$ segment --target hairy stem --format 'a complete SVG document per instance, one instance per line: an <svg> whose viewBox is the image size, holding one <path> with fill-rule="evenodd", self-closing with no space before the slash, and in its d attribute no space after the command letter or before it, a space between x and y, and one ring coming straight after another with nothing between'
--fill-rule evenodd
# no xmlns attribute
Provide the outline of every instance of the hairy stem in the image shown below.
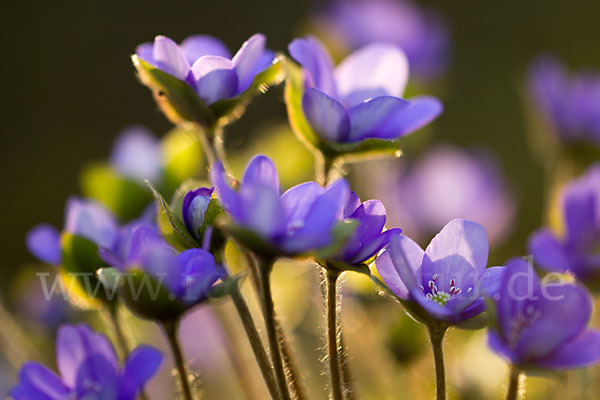
<svg viewBox="0 0 600 400"><path fill-rule="evenodd" d="M272 399L276 400L280 398L278 393L277 382L274 375L272 367L265 350L246 302L238 288L232 292L231 297L236 308L257 362Z"/></svg>
<svg viewBox="0 0 600 400"><path fill-rule="evenodd" d="M429 330L430 340L433 352L436 375L436 386L437 400L446 400L445 368L444 366L443 345L443 339L448 327L445 325L428 326Z"/></svg>
<svg viewBox="0 0 600 400"><path fill-rule="evenodd" d="M275 320L274 307L271 290L270 279L270 275L273 264L273 260L267 260L259 266L261 281L263 311L266 329L268 337L273 367L275 372L280 394L282 400L289 400L291 399L287 383L286 376L282 361L277 330Z"/></svg>
<svg viewBox="0 0 600 400"><path fill-rule="evenodd" d="M339 276L339 271L328 269L326 273L326 279L327 291L326 295L327 311L327 325L328 353L332 396L333 400L343 400L343 394L341 373L339 351L340 353L340 347L338 343L338 336L337 313L338 309L337 302L337 280Z"/></svg>
<svg viewBox="0 0 600 400"><path fill-rule="evenodd" d="M507 395L506 400L515 400L523 398L524 392L521 388L521 381L525 378L523 377L521 371L514 365L510 367L509 376L509 383Z"/></svg>
<svg viewBox="0 0 600 400"><path fill-rule="evenodd" d="M163 322L163 328L167 337L169 344L180 379L183 395L185 400L193 400L193 398L188 378L188 374L180 345L177 336L177 326L178 322Z"/></svg>
<svg viewBox="0 0 600 400"><path fill-rule="evenodd" d="M328 184L329 177L334 166L335 159L331 157L321 154L315 155L315 179L320 185L325 186Z"/></svg>

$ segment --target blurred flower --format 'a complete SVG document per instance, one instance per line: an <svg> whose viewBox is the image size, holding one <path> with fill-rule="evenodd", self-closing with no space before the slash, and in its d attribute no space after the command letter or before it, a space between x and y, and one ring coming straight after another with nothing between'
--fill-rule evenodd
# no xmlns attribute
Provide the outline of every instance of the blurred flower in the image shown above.
<svg viewBox="0 0 600 400"><path fill-rule="evenodd" d="M313 130L323 139L327 141L345 143L358 142L371 138L393 140L405 135L427 124L441 113L442 105L438 100L430 97L417 97L408 101L400 98L405 88L408 77L408 64L404 53L395 45L383 43L374 43L363 47L350 55L335 69L330 56L324 46L314 37L293 40L289 47L289 52L304 68L306 89L302 98L302 109Z"/></svg>
<svg viewBox="0 0 600 400"><path fill-rule="evenodd" d="M486 268L488 256L488 242L484 228L475 222L459 219L455 219L447 224L433 239L425 251L407 236L401 235L393 235L389 245L376 261L377 270L392 292L412 308L411 312L422 320L429 318L451 324L463 322L480 314L485 308L483 293L492 294L497 290L498 278L503 271L503 267Z"/></svg>
<svg viewBox="0 0 600 400"><path fill-rule="evenodd" d="M533 101L538 110L555 131L561 141L568 143L579 142L585 142L600 145L600 73L590 70L577 72L570 75L562 63L553 57L545 56L534 62L530 69L528 80L529 90Z"/></svg>
<svg viewBox="0 0 600 400"><path fill-rule="evenodd" d="M411 71L422 81L427 81L437 77L446 69L448 61L448 34L444 20L439 14L431 10L421 8L410 0L338 0L321 14L316 15L315 22L318 29L335 36L341 40L344 46L353 50L373 42L388 42L397 45L406 53Z"/></svg>
<svg viewBox="0 0 600 400"><path fill-rule="evenodd" d="M160 143L158 139L148 130L141 126L131 126L122 131L114 144L110 159L112 166L120 173L125 176L141 182L147 179L156 184L161 177L163 164Z"/></svg>
<svg viewBox="0 0 600 400"><path fill-rule="evenodd" d="M370 259L374 256L384 247L388 244L392 235L401 233L401 229L395 228L382 232L384 228L386 220L386 213L385 208L379 200L369 200L362 203L357 195L351 190L348 200L343 210L343 219L357 220L358 224L356 230L347 242L339 255L333 258L351 265L360 264Z"/></svg>
<svg viewBox="0 0 600 400"><path fill-rule="evenodd" d="M492 244L498 244L504 240L511 228L515 212L514 200L508 190L501 174L491 157L484 155L471 154L451 147L437 147L429 152L420 160L402 170L395 168L386 168L373 175L374 183L369 184L373 188L375 195L394 207L388 207L388 218L394 226L402 226L405 233L418 240L425 240L438 231L450 220L457 218L472 220L484 226Z"/></svg>
<svg viewBox="0 0 600 400"><path fill-rule="evenodd" d="M579 280L600 283L600 255L598 251L600 244L600 162L593 166L581 177L571 182L562 191L562 217L567 231L561 238L546 228L536 231L529 240L529 250L533 257L534 262L544 269L550 271L562 272L571 271Z"/></svg>
<svg viewBox="0 0 600 400"><path fill-rule="evenodd" d="M324 188L314 182L307 182L293 187L280 196L279 181L274 163L267 157L260 155L252 159L245 170L239 191L232 189L227 182L222 164L216 164L211 171L211 180L215 185L222 204L233 220L235 224L250 231L255 234L276 250L285 254L299 254L322 248L331 244L334 239L332 230L338 221L349 192L348 183L344 180L339 180Z"/></svg>
<svg viewBox="0 0 600 400"><path fill-rule="evenodd" d="M188 37L179 45L166 36L157 36L153 43L144 43L136 49L136 56L180 80L187 82L196 92L199 98L208 105L224 99L232 98L248 89L256 75L270 66L274 58L274 53L265 49L266 37L261 34L255 34L247 40L233 57L224 44L217 39L206 35L196 35Z"/></svg>
<svg viewBox="0 0 600 400"><path fill-rule="evenodd" d="M23 365L20 372L20 382L11 391L10 395L16 400L47 399L95 398L129 400L137 398L147 381L156 373L162 360L162 354L151 346L139 346L128 355L123 367L119 366L118 358L111 344L105 336L93 332L88 326L83 325L66 325L59 330L57 340L57 363L60 377L39 363L29 362Z"/></svg>
<svg viewBox="0 0 600 400"><path fill-rule="evenodd" d="M535 369L556 370L583 367L600 361L600 331L586 328L590 318L592 309L591 299L585 290L573 284L560 284L555 282L542 286L533 268L523 259L512 259L507 265L499 291L494 297L496 309L495 315L497 319L489 331L488 343L492 350L522 369Z"/></svg>

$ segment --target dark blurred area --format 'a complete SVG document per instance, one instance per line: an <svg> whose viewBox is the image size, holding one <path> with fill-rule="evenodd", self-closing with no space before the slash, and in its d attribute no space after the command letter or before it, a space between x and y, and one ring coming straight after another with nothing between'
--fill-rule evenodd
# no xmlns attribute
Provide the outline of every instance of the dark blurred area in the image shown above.
<svg viewBox="0 0 600 400"><path fill-rule="evenodd" d="M32 260L25 248L24 240L27 230L43 220L62 227L63 207L67 197L78 192L79 169L89 161L107 158L113 140L125 125L142 123L160 136L171 127L158 110L147 90L137 80L129 58L138 44L151 40L157 34L166 34L178 41L193 33L207 33L221 38L233 51L254 32L267 34L269 48L284 51L291 39L302 33L303 22L310 11L324 4L307 1L272 1L166 2L67 0L57 2L8 0L0 6L0 28L3 54L0 68L3 92L1 100L3 140L0 170L2 174L2 273L11 274L21 265ZM519 207L514 232L501 254L504 258L525 252L526 237L542 222L542 172L528 146L521 88L526 65L539 53L552 52L572 66L600 67L600 2L596 0L553 1L543 0L507 0L502 2L427 0L446 16L451 34L451 63L440 94L446 110L433 126L435 140L469 147L486 146L498 156L502 169L516 191ZM228 133L232 146L239 146L273 122L286 121L282 92L279 87L254 101L241 123L234 124Z"/></svg>

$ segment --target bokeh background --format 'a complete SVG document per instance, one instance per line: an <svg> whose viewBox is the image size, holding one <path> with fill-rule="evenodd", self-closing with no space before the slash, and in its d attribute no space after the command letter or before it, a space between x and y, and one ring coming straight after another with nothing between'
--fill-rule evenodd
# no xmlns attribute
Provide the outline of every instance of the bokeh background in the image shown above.
<svg viewBox="0 0 600 400"><path fill-rule="evenodd" d="M1 81L2 139L0 163L2 182L0 282L4 302L11 305L10 288L20 267L34 260L25 249L25 233L41 220L61 226L66 197L79 191L79 171L87 162L105 159L118 132L126 125L143 124L159 135L172 128L155 105L146 88L137 81L129 56L138 44L152 39L156 34L165 34L178 41L193 33L207 33L222 39L231 49L237 49L242 41L257 31L266 34L270 49L285 50L290 40L306 32L308 16L327 2L299 1L171 1L167 2L87 0L37 1L4 0L0 6L0 35L2 44ZM446 109L441 117L427 130L421 143L413 144L416 154L432 143L446 143L469 149L483 148L494 154L516 200L517 210L513 228L505 241L492 251L491 264L499 264L512 256L526 254L526 237L543 222L543 170L533 155L527 137L528 124L522 86L528 64L541 53L554 53L573 67L588 66L600 68L600 2L596 0L506 0L502 2L431 0L418 2L435 8L445 17L450 36L450 59L447 71L427 92L441 98ZM254 100L244 118L228 129L228 146L234 151L249 147L287 121L281 86ZM483 398L479 391L470 392L465 371L471 362L503 364L493 356L481 359L479 349L449 346L449 356L463 359L448 374L455 387L466 386L461 398ZM427 386L430 377L409 372L395 383L393 372L383 377L387 391L371 390L375 399L394 398L389 389L401 390L403 382ZM505 378L504 369L481 366L495 388ZM405 335L418 348L425 347L419 334L399 328L398 335ZM346 326L351 336L354 327L361 327L362 314L351 315ZM418 361L426 372L430 361L428 354ZM318 351L307 346L307 359L318 357ZM549 397L554 384L543 383L543 392ZM471 340L459 332L449 342ZM402 361L406 350L401 346L393 351ZM377 336L375 326L361 334ZM412 324L400 318L395 324ZM352 356L369 358L367 353ZM568 381L586 378L578 375Z"/></svg>

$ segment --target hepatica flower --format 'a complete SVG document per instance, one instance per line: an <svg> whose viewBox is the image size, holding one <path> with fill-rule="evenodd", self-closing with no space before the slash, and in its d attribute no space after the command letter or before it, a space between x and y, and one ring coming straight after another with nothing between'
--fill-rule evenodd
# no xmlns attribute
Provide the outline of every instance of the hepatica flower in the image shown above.
<svg viewBox="0 0 600 400"><path fill-rule="evenodd" d="M523 259L513 259L507 264L506 272L501 280L501 287L495 298L495 309L496 320L489 332L488 342L493 351L509 360L512 364L524 369L559 370L586 366L600 361L600 331L587 328L592 309L591 299L585 290L573 284L559 284L555 282L543 286L532 267Z"/></svg>
<svg viewBox="0 0 600 400"><path fill-rule="evenodd" d="M539 59L532 65L528 78L529 91L535 106L556 132L560 140L567 143L584 142L600 144L600 73L592 70L578 72L570 74L558 60L548 56Z"/></svg>
<svg viewBox="0 0 600 400"><path fill-rule="evenodd" d="M323 140L336 143L355 143L374 138L388 140L395 140L427 124L442 111L441 103L436 99L429 97L414 98L409 101L400 98L406 85L408 77L408 64L404 53L395 45L383 43L376 43L368 45L351 54L335 68L329 54L322 44L314 38L295 39L289 46L289 51L293 58L300 63L304 70L305 91L302 97L301 106L306 119L316 134Z"/></svg>
<svg viewBox="0 0 600 400"><path fill-rule="evenodd" d="M314 182L303 183L292 188L280 196L279 179L274 163L267 157L260 155L252 159L246 168L239 190L235 190L228 184L222 164L216 164L211 171L211 179L215 186L223 206L232 218L234 224L251 232L257 236L275 251L287 255L297 255L323 248L333 243L334 239L332 231L338 220L349 193L348 185L345 180L339 180L324 188Z"/></svg>
<svg viewBox="0 0 600 400"><path fill-rule="evenodd" d="M206 215L214 190L213 188L200 187L194 190L189 191L185 196L183 200L182 209L183 220L187 229L199 243L203 243L203 232L206 228Z"/></svg>
<svg viewBox="0 0 600 400"><path fill-rule="evenodd" d="M358 223L355 231L346 243L342 250L334 259L350 265L355 265L363 263L369 260L388 244L392 235L400 235L401 229L395 228L382 232L384 228L386 220L386 210L382 203L378 200L369 200L361 203L359 197L352 191L350 191L347 203L344 207L342 218L348 220L354 220Z"/></svg>
<svg viewBox="0 0 600 400"><path fill-rule="evenodd" d="M255 34L247 40L233 57L225 45L217 39L206 35L200 35L190 36L178 45L171 39L165 36L157 36L153 43L144 43L136 48L136 53L139 58L180 80L188 83L194 90L197 95L207 106L219 101L235 97L249 88L256 75L270 66L274 58L274 53L265 49L266 37L261 34Z"/></svg>
<svg viewBox="0 0 600 400"><path fill-rule="evenodd" d="M114 144L110 159L111 165L122 175L142 183L146 180L157 183L161 178L163 163L163 158L161 152L160 143L152 133L142 126L131 126L122 131Z"/></svg>
<svg viewBox="0 0 600 400"><path fill-rule="evenodd" d="M104 336L94 332L87 326L83 325L66 325L60 328L57 337L56 352L57 364L60 376L39 363L29 362L22 366L19 376L19 383L11 390L10 395L16 400L112 399L117 400L135 400L145 385L158 370L162 360L161 352L152 347L143 345L130 352L122 367L109 340Z"/></svg>
<svg viewBox="0 0 600 400"><path fill-rule="evenodd" d="M600 164L594 164L582 177L569 183L562 192L562 215L565 232L560 236L545 228L539 230L532 235L529 241L529 249L533 257L533 261L545 270L559 272L571 272L579 279L594 286L600 283Z"/></svg>
<svg viewBox="0 0 600 400"><path fill-rule="evenodd" d="M449 324L456 324L472 318L484 311L485 305L483 294L494 294L498 288L498 277L503 273L504 267L486 268L488 256L488 241L484 228L475 222L459 219L455 219L447 224L423 251L419 245L404 235L394 235L385 251L376 260L377 269L384 281L390 289L407 307L412 314L425 322L430 319Z"/></svg>
<svg viewBox="0 0 600 400"><path fill-rule="evenodd" d="M337 0L323 13L317 16L317 26L327 32L331 32L341 39L345 46L353 50L365 45L375 42L388 42L399 46L407 55L411 71L422 81L426 81L436 77L444 70L448 63L448 34L445 22L438 13L431 10L422 8L408 0L361 0L357 1Z"/></svg>

